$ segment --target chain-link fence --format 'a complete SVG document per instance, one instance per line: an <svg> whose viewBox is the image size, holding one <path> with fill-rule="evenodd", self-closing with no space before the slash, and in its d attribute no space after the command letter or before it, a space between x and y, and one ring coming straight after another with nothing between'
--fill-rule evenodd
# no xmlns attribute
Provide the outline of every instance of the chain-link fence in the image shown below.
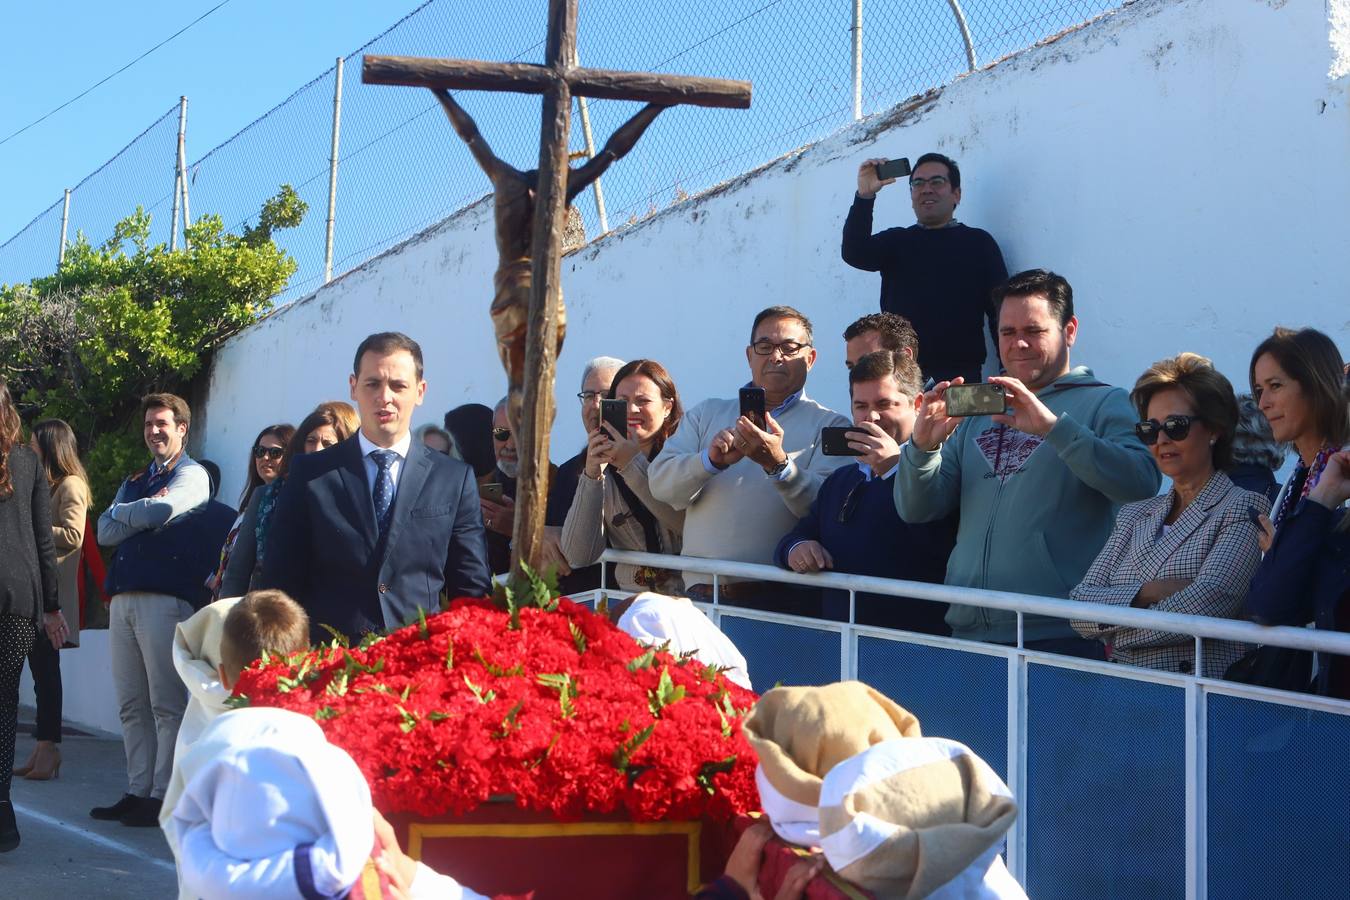
<svg viewBox="0 0 1350 900"><path fill-rule="evenodd" d="M581 65L733 78L754 82L754 105L744 112L680 106L664 112L631 153L576 203L592 237L748 170L881 109L1122 4L1122 0L685 0L584 0L580 7L578 54ZM301 296L482 197L490 187L429 91L362 85L360 61L366 53L531 62L542 59L546 21L540 0L500 0L489 9L468 0L428 0L382 33L185 169L191 213L218 213L232 231L256 220L261 204L287 182L310 207L302 226L274 235L300 266L279 303ZM153 215L153 240L168 242L172 224L179 109L176 105L122 151L71 191L68 228L61 230L64 201L60 199L0 247L0 282L19 282L54 270L63 240L80 230L95 244L107 239L114 223L140 205ZM478 92L459 95L497 156L524 170L538 164L539 98L528 95ZM594 152L639 107L637 103L577 100L571 136L573 153ZM335 180L330 160L335 142L339 152Z"/></svg>

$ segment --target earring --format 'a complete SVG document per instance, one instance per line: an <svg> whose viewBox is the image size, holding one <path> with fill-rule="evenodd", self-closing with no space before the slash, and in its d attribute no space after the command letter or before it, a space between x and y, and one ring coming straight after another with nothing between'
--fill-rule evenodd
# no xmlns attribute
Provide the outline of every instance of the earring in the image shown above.
<svg viewBox="0 0 1350 900"><path fill-rule="evenodd" d="M1208 444L1212 447L1216 445L1216 439L1211 439Z"/></svg>

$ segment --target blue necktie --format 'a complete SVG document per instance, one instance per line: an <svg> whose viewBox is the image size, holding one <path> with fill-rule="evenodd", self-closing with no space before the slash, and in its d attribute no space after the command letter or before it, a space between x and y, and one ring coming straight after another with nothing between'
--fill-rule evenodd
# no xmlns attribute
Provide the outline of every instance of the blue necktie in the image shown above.
<svg viewBox="0 0 1350 900"><path fill-rule="evenodd" d="M380 535L384 536L390 523L394 494L394 488L391 470L392 463L398 458L398 454L391 450L377 449L368 454L376 464L378 469L374 486L373 497L376 517Z"/></svg>

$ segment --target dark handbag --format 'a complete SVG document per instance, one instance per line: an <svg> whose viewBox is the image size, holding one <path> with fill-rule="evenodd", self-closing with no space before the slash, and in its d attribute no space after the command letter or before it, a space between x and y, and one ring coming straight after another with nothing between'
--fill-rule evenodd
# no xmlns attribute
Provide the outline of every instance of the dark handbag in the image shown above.
<svg viewBox="0 0 1350 900"><path fill-rule="evenodd" d="M1312 652L1271 645L1266 645L1253 648L1232 664L1225 672L1225 680L1256 686L1307 693L1311 685L1312 673Z"/></svg>

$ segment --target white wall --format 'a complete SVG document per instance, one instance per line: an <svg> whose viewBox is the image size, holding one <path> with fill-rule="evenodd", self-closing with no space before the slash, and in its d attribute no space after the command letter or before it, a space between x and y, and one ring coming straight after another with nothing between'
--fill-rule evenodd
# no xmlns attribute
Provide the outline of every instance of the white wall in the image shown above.
<svg viewBox="0 0 1350 900"><path fill-rule="evenodd" d="M669 365L686 400L729 394L748 377L743 355L753 312L770 304L794 304L815 320L820 358L807 390L836 409L847 405L840 333L852 318L877 309L878 276L845 267L839 257L840 228L851 199L856 166L864 158L944 151L962 163L964 198L958 218L994 233L1012 270L1045 265L1073 283L1082 326L1072 359L1093 366L1100 378L1128 386L1151 361L1187 349L1209 354L1241 389L1250 350L1277 322L1325 329L1350 354L1350 101L1350 0L1140 0L1117 13L974 74L914 104L873 117L748 176L594 242L563 261L570 333L561 359L554 461L570 456L583 440L574 394L584 360L596 355L651 356ZM495 263L490 206L481 202L229 341L216 358L205 419L205 451L225 466L225 500L240 490L247 446L261 425L278 420L298 421L318 400L346 397L352 351L367 332L405 330L425 347L429 388L421 423L466 400L492 404L504 389L487 315ZM877 227L912 224L905 190L892 187L877 200Z"/></svg>
<svg viewBox="0 0 1350 900"><path fill-rule="evenodd" d="M120 736L122 732L111 667L108 629L83 629L80 634L80 646L61 651L61 673L63 688L63 720L85 731ZM20 703L32 709L36 704L30 667L25 665L21 676ZM38 639L47 640L40 629Z"/></svg>

